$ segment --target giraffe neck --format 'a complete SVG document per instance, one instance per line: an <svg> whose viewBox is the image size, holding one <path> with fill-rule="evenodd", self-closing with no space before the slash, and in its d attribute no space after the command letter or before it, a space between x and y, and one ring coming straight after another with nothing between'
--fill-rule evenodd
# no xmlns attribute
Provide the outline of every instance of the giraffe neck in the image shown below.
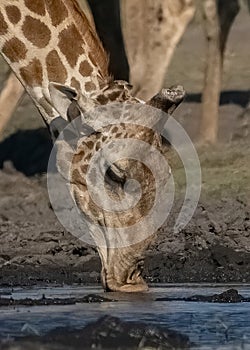
<svg viewBox="0 0 250 350"><path fill-rule="evenodd" d="M110 79L108 73L108 58L96 33L81 10L76 0L1 0L0 9L0 49L3 56L15 73L39 109L46 123L50 124L53 119L57 117L58 113L53 106L49 91L49 83L54 82L66 85L74 88L86 97L86 100L92 96L99 96L104 87Z"/></svg>

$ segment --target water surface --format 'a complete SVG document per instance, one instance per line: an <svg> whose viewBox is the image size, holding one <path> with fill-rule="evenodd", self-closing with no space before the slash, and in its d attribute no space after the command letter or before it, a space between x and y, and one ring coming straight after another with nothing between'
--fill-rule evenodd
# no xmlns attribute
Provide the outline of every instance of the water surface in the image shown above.
<svg viewBox="0 0 250 350"><path fill-rule="evenodd" d="M61 306L5 307L0 307L0 339L35 334L43 335L49 331L58 327L80 328L104 315L112 315L128 321L138 321L165 326L189 336L190 340L203 349L250 349L250 303L223 304L177 301L155 301L155 299L164 297L175 298L181 298L199 294L206 295L221 293L231 288L236 288L243 297L250 297L250 285L159 285L151 287L149 292L144 294L131 294L103 293L101 287L72 286L25 289L27 288L0 289L0 295L17 299L31 298L40 299L43 295L47 298L58 298L81 297L92 293L119 300L117 302L90 304L81 304Z"/></svg>

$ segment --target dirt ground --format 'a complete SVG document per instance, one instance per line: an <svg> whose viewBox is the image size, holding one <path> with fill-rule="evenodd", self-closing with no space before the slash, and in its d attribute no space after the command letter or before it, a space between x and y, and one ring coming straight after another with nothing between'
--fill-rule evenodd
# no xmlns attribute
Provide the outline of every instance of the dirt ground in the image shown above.
<svg viewBox="0 0 250 350"><path fill-rule="evenodd" d="M211 147L197 147L201 162L203 178L201 199L194 215L187 227L178 234L173 234L173 223L183 199L184 174L178 160L173 160L172 168L179 191L169 222L160 230L157 241L147 252L145 267L145 276L149 282L250 282L250 139L249 134L250 114L242 115L250 98L249 89L250 76L248 35L250 28L248 13L243 11L237 19L230 37L226 58L224 84L220 112L220 128L218 145ZM46 166L51 148L51 142L39 116L27 97L26 97L8 126L0 146L0 228L0 285L28 285L40 283L99 283L100 261L94 248L87 246L65 231L56 218L51 208L46 187ZM175 115L185 128L193 140L197 139L201 106L200 100L204 63L204 44L199 24L194 22L188 30L178 48L165 84L182 83L188 91L187 100L179 109ZM0 64L2 80L7 66Z"/></svg>

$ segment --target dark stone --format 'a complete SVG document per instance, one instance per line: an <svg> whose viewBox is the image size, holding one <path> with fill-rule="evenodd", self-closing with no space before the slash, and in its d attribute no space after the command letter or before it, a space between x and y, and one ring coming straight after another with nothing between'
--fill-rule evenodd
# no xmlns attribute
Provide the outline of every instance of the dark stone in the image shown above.
<svg viewBox="0 0 250 350"><path fill-rule="evenodd" d="M224 292L220 294L216 294L208 296L202 295L196 295L186 298L157 298L156 301L180 301L195 302L199 302L220 303L233 303L250 302L250 298L245 298L241 295L239 294L237 290L233 289Z"/></svg>
<svg viewBox="0 0 250 350"><path fill-rule="evenodd" d="M16 300L12 298L1 298L1 295L0 298L0 307L3 306L33 306L64 305L73 305L77 303L97 303L110 302L114 302L115 300L110 299L103 297L99 295L90 294L82 298L47 298L44 296L40 299L37 300L35 299L28 298L24 299Z"/></svg>
<svg viewBox="0 0 250 350"><path fill-rule="evenodd" d="M233 289L231 289L229 290L224 292L220 294L215 294L211 296L206 296L198 295L190 297L185 299L187 301L200 301L214 303L236 303L243 302L244 300L243 296L240 295L237 290Z"/></svg>
<svg viewBox="0 0 250 350"><path fill-rule="evenodd" d="M29 349L29 344L33 345L32 350L38 349L42 343L44 349L72 349L76 350L89 349L136 349L140 348L161 349L188 349L195 344L191 344L188 337L177 332L170 330L165 327L159 327L137 322L127 322L115 317L109 316L104 316L95 322L91 323L81 330L57 329L42 337L34 336L25 337L19 342L18 339L14 345L18 345L18 349ZM7 346L2 349L8 349Z"/></svg>

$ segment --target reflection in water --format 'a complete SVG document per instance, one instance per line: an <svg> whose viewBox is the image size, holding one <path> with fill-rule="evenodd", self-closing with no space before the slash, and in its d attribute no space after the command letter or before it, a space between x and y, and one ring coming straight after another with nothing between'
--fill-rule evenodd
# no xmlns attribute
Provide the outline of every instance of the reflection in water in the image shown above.
<svg viewBox="0 0 250 350"><path fill-rule="evenodd" d="M155 301L155 299L164 297L175 298L181 298L199 294L204 296L222 292L232 287L236 289L245 297L250 297L250 286L186 286L159 285L151 288L149 293L143 294L120 294L114 293L104 294L100 287L73 287L51 288L19 289L10 290L6 289L0 289L0 295L16 299L31 298L40 299L44 294L46 298L58 298L81 297L88 294L97 294L119 301L115 302L96 304L81 304L65 306L19 307L7 307L1 308L0 317L0 338L19 336L30 334L44 334L53 329L59 327L82 328L88 323L108 314L126 320L136 320L164 326L178 331L189 336L190 340L201 347L208 348L222 346L228 349L237 347L241 349L250 347L250 312L248 303L226 304L198 303L181 301Z"/></svg>

